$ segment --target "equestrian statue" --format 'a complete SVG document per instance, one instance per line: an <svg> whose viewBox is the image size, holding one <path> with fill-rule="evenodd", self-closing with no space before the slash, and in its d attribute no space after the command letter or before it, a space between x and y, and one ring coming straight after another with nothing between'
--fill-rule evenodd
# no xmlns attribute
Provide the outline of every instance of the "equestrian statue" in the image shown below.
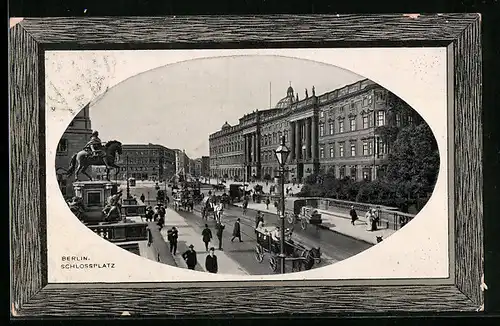
<svg viewBox="0 0 500 326"><path fill-rule="evenodd" d="M106 166L106 179L110 181L109 177L110 169L115 169L115 179L120 171L120 167L115 164L118 155L122 154L122 144L118 141L115 140L109 141L103 146L99 137L98 131L94 131L91 136L90 140L81 151L73 155L70 162L70 165L66 173L68 175L75 173L75 180L78 181L79 174L82 173L88 177L92 182L92 178L86 171L89 166Z"/></svg>

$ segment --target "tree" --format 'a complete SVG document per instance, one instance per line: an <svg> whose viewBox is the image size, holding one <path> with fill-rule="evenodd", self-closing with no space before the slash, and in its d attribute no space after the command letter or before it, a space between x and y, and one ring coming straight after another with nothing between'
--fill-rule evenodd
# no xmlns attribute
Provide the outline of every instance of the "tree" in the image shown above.
<svg viewBox="0 0 500 326"><path fill-rule="evenodd" d="M393 186L399 199L414 199L423 196L432 191L437 178L439 167L439 154L436 141L429 126L426 124L412 125L402 128L393 144L392 149L388 156L385 180Z"/></svg>

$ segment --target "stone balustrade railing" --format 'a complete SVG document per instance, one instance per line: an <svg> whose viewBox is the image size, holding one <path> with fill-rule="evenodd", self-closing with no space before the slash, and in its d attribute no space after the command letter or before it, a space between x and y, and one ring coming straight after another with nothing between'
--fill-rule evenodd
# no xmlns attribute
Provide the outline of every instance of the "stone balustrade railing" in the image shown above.
<svg viewBox="0 0 500 326"><path fill-rule="evenodd" d="M147 223L115 223L111 224L91 225L87 227L103 238L111 242L141 241L148 240Z"/></svg>

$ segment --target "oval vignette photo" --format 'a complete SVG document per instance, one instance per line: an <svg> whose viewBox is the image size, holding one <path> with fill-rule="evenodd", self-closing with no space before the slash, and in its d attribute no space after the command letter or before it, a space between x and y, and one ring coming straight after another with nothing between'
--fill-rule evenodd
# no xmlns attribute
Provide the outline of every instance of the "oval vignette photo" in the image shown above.
<svg viewBox="0 0 500 326"><path fill-rule="evenodd" d="M53 103L52 111L59 109L71 112L72 120L64 125L57 148L55 166L59 188L73 216L63 217L76 219L100 237L136 255L178 268L210 273L241 275L263 275L298 272L325 267L353 256L385 240L413 221L432 196L440 165L437 142L429 126L417 112L391 91L356 73L331 65L303 59L268 55L249 55L203 58L161 65L134 73L118 69L120 56L80 52L88 64L79 66L69 56L45 61L59 81L46 84L48 102ZM131 54L127 60L147 66L140 56ZM63 80L78 78L74 87L67 89Z"/></svg>

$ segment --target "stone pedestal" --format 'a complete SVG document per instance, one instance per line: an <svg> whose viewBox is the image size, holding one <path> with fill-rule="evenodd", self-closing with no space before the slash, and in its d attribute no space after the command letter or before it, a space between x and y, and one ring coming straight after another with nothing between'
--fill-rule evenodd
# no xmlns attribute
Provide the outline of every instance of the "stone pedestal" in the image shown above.
<svg viewBox="0 0 500 326"><path fill-rule="evenodd" d="M83 222L93 222L95 223L104 221L104 217L102 211L106 204L107 199L112 195L116 193L117 185L108 181L78 181L73 183L74 192L76 197L82 198L85 211Z"/></svg>

